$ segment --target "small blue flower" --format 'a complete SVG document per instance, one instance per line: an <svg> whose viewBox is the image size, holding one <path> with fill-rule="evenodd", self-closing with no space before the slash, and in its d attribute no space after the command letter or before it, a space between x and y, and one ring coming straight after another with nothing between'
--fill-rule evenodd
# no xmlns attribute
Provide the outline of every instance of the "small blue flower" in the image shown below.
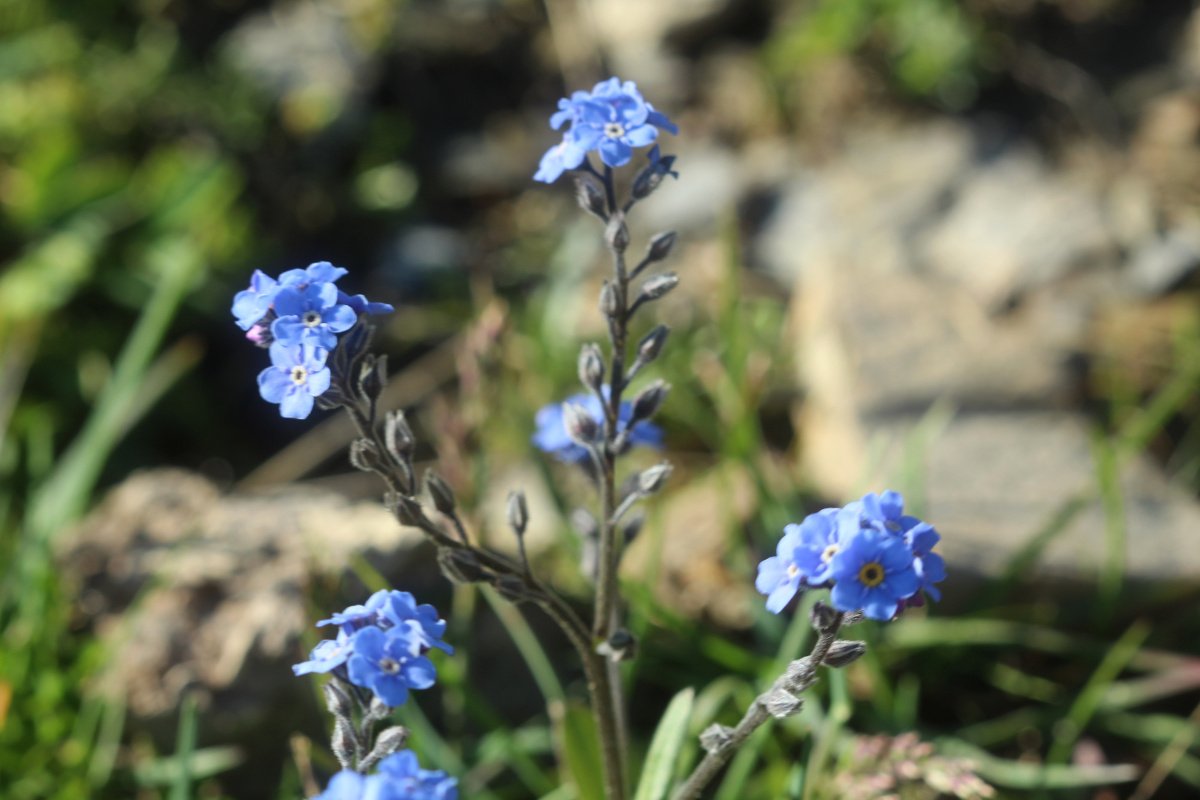
<svg viewBox="0 0 1200 800"><path fill-rule="evenodd" d="M386 631L392 628L402 628L419 641L422 653L435 648L453 655L453 647L441 640L446 628L446 622L441 619L435 607L428 604L418 604L411 593L393 590L381 590L376 592L362 605L353 605L327 619L318 622L316 626L338 625L341 633L349 635L369 626L374 626Z"/></svg>
<svg viewBox="0 0 1200 800"><path fill-rule="evenodd" d="M369 301L363 294L349 295L339 290L337 303L350 307L356 314L376 315L393 312L394 308L391 304Z"/></svg>
<svg viewBox="0 0 1200 800"><path fill-rule="evenodd" d="M266 316L272 305L275 294L279 288L279 282L259 270L255 270L252 276L250 287L236 294L231 309L237 324L242 330L249 331Z"/></svg>
<svg viewBox="0 0 1200 800"><path fill-rule="evenodd" d="M598 149L602 162L610 167L621 167L631 159L634 148L647 146L656 142L659 128L675 135L679 130L667 117L645 101L633 81L621 81L615 77L597 84L591 92L576 91L568 98L559 99L558 110L550 117L550 126L556 130L569 123L561 142L547 150L534 177L538 181L552 183L565 171L581 167L588 152Z"/></svg>
<svg viewBox="0 0 1200 800"><path fill-rule="evenodd" d="M571 440L565 428L563 414L563 403L553 403L540 408L535 417L536 429L531 441L540 449L567 463L582 463L587 461L589 456L585 448ZM630 446L661 447L663 436L662 429L650 422L643 421L636 424L631 430L628 441ZM570 396L565 402L578 405L585 409L603 429L605 420L603 408L599 399L592 393ZM624 401L621 405L618 420L619 429L624 430L632 416L632 402ZM605 397L609 396L606 385L603 389Z"/></svg>
<svg viewBox="0 0 1200 800"><path fill-rule="evenodd" d="M394 793L385 796L397 800L458 800L457 780L449 776L443 771L422 769L415 754L409 750L403 750L382 760L379 765L379 774L384 777L389 787Z"/></svg>
<svg viewBox="0 0 1200 800"><path fill-rule="evenodd" d="M311 800L382 800L390 796L383 792L385 779L377 775L365 776L351 770L341 770L333 776L324 792Z"/></svg>
<svg viewBox="0 0 1200 800"><path fill-rule="evenodd" d="M834 582L831 594L832 605L840 611L849 612L860 610L870 619L885 621L892 619L900 608L903 601L915 594L919 587L919 579L915 569L912 549L902 536L898 536L870 527L860 529L834 556L831 563L831 576Z"/></svg>
<svg viewBox="0 0 1200 800"><path fill-rule="evenodd" d="M405 704L410 689L424 689L432 686L436 678L436 671L432 662L421 654L422 647L419 639L410 635L407 630L393 629L386 632L374 625L359 630L352 638L353 650L347 664L350 683L372 690L387 706L396 707Z"/></svg>
<svg viewBox="0 0 1200 800"><path fill-rule="evenodd" d="M336 334L348 330L357 321L357 314L349 305L338 304L338 290L332 283L314 282L301 287L286 285L280 288L274 299L274 307L277 317L271 325L271 333L275 340L291 344L305 342L311 342L327 350L333 349L337 343Z"/></svg>
<svg viewBox="0 0 1200 800"><path fill-rule="evenodd" d="M259 373L258 380L260 395L269 402L279 404L281 417L303 419L309 417L314 405L314 398L324 393L329 387L331 380L330 370L325 365L327 350L309 343L292 344L276 341L269 348L272 365Z"/></svg>
<svg viewBox="0 0 1200 800"><path fill-rule="evenodd" d="M295 676L314 673L327 673L341 666L346 663L353 651L351 638L344 631L340 631L335 639L325 639L318 643L311 652L309 660L292 666Z"/></svg>
<svg viewBox="0 0 1200 800"><path fill-rule="evenodd" d="M279 282L281 286L287 286L300 289L304 289L313 284L334 283L349 272L345 269L337 267L326 261L312 263L304 269L294 269L286 271L280 275Z"/></svg>
<svg viewBox="0 0 1200 800"><path fill-rule="evenodd" d="M940 540L940 536L929 523L920 522L908 529L904 535L914 554L914 565L920 584L918 594L907 604L912 605L923 605L921 593L927 594L935 601L940 601L941 597L940 591L933 585L945 580L945 564L941 555L930 551Z"/></svg>

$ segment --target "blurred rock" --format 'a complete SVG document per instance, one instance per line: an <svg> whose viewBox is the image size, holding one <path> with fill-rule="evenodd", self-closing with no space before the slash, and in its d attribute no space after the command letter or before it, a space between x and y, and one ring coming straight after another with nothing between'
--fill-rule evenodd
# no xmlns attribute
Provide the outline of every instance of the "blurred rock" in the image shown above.
<svg viewBox="0 0 1200 800"><path fill-rule="evenodd" d="M102 680L104 690L123 698L137 723L173 736L173 718L183 689L195 691L205 725L203 737L250 744L283 715L295 715L297 707L310 708L311 685L293 679L290 666L306 656L309 640L319 637L305 603L306 587L320 580L334 585L350 573L353 562L364 558L389 579L419 595L438 577L418 531L401 527L379 503L352 503L333 493L298 487L250 496L224 496L206 479L185 471L164 469L137 473L113 489L65 541L58 561L80 611L113 653ZM345 603L359 602L365 589L351 578ZM276 730L294 730L294 720Z"/></svg>
<svg viewBox="0 0 1200 800"><path fill-rule="evenodd" d="M1143 242L1130 256L1126 276L1130 286L1137 294L1145 296L1157 296L1177 287L1200 267L1200 226L1186 226L1171 230L1162 235Z"/></svg>

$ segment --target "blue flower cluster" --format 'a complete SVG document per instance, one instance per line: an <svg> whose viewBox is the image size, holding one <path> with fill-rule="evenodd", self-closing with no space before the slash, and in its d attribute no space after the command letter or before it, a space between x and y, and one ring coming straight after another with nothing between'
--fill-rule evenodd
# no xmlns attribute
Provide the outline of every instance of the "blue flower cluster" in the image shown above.
<svg viewBox="0 0 1200 800"><path fill-rule="evenodd" d="M347 295L334 284L348 272L327 262L316 262L306 268L286 271L277 280L256 269L249 288L236 294L231 309L239 327L246 332L246 337L260 346L268 348L272 365L258 375L260 395L269 402L279 404L281 416L303 420L310 415L316 398L329 388L332 376L326 364L330 351L337 345L337 335L351 329L361 314L381 314L394 310L390 304L370 302L362 295Z"/></svg>
<svg viewBox="0 0 1200 800"><path fill-rule="evenodd" d="M452 655L454 649L442 640L446 625L432 605L418 604L409 592L380 590L370 597L365 604L352 606L316 624L337 626L337 638L323 640L313 649L309 660L293 666L295 675L332 672L355 685L371 690L386 706L395 707L405 704L410 690L428 688L435 682L436 670L426 653L435 648Z"/></svg>
<svg viewBox="0 0 1200 800"><path fill-rule="evenodd" d="M572 440L568 434L564 422L564 405L568 403L578 405L588 412L603 430L605 420L604 411L599 398L590 392L570 396L564 403L552 403L540 408L535 417L536 430L531 440L538 448L567 463L585 463L589 457L586 449ZM642 446L658 449L662 446L663 436L662 429L650 422L642 421L634 425L629 434L629 446ZM621 405L618 420L619 430L624 430L632 416L632 402L624 401ZM608 396L608 386L603 386L604 396Z"/></svg>
<svg viewBox="0 0 1200 800"><path fill-rule="evenodd" d="M551 184L565 171L580 167L590 151L598 151L601 161L609 167L619 167L629 162L635 148L651 145L657 140L660 129L677 135L678 127L643 98L635 83L613 77L596 85L591 92L575 91L570 98L559 99L558 110L550 118L550 126L556 130L569 123L561 142L550 148L542 158L534 179ZM657 148L651 153L651 161L657 162Z"/></svg>
<svg viewBox="0 0 1200 800"><path fill-rule="evenodd" d="M458 800L457 781L442 771L421 769L415 754L408 750L403 750L385 758L380 762L377 774L366 776L351 770L343 770L334 775L324 792L312 800Z"/></svg>
<svg viewBox="0 0 1200 800"><path fill-rule="evenodd" d="M872 493L841 508L828 508L808 516L799 524L787 525L775 555L759 563L755 588L767 597L766 608L777 614L804 588L831 587L831 604L842 612L862 611L866 617L884 622L893 618L905 607L923 605L923 593L938 601L941 592L933 585L945 579L944 559L932 550L941 537L930 524L903 514L903 497L895 491Z"/></svg>

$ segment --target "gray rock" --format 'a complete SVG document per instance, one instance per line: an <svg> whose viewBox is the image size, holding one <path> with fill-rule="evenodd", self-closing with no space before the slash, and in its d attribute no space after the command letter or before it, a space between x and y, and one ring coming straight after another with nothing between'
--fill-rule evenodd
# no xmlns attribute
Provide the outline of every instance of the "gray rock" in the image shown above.
<svg viewBox="0 0 1200 800"><path fill-rule="evenodd" d="M1200 263L1200 227L1186 226L1169 231L1161 236L1144 242L1131 254L1125 273L1128 284L1133 291L1142 296L1152 297L1161 295L1175 287L1195 272Z"/></svg>

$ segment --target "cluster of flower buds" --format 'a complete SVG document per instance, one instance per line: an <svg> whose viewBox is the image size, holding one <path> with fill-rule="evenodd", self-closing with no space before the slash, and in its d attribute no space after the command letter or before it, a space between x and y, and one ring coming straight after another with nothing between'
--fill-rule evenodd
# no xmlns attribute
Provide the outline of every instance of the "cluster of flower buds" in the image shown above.
<svg viewBox="0 0 1200 800"><path fill-rule="evenodd" d="M833 608L843 612L861 611L868 618L885 622L895 617L904 607L923 605L923 593L940 600L940 593L934 585L946 577L943 558L932 550L941 538L932 526L903 512L903 496L892 490L880 494L868 493L864 497L841 508L828 508L808 516L799 524L788 525L777 547L777 554L759 563L756 588L767 597L766 608L775 614L781 612L798 592L809 588L830 587Z"/></svg>
<svg viewBox="0 0 1200 800"><path fill-rule="evenodd" d="M348 272L327 262L316 262L303 269L288 270L275 279L256 269L249 288L236 294L231 309L238 325L250 340L269 350L271 364L258 375L260 395L269 402L279 404L282 417L304 419L310 415L316 398L328 392L332 378L327 360L338 343L338 336L354 327L360 316L392 312L392 305L368 301L363 295L348 295L336 287L336 281Z"/></svg>

